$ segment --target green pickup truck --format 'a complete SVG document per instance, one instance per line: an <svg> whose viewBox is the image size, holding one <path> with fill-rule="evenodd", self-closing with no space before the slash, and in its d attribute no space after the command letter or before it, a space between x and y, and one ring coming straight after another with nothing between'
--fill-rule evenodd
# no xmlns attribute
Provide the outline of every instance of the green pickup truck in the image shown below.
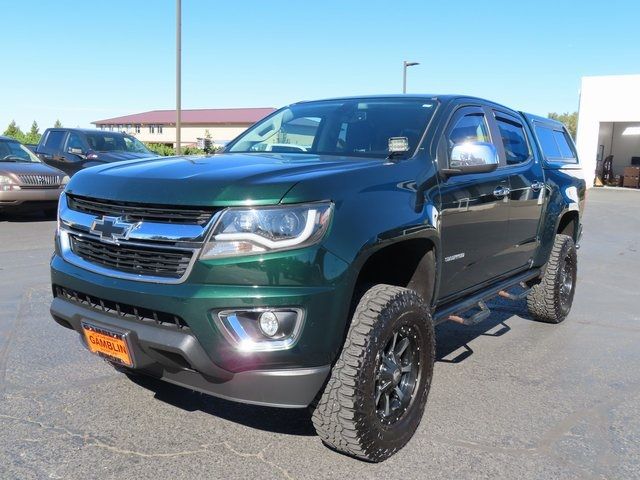
<svg viewBox="0 0 640 480"><path fill-rule="evenodd" d="M409 442L422 417L433 376L435 353L434 325L447 320L476 325L490 314L486 301L496 295L525 302L533 318L550 323L560 323L570 311L575 288L585 184L572 140L561 123L519 112L486 100L461 96L404 95L343 98L298 103L282 108L248 129L217 155L135 160L84 169L74 176L62 195L51 271L53 294L51 314L58 323L79 333L87 348L127 373L146 375L227 399L273 407L310 408L317 433L330 448L367 461L383 461Z"/></svg>

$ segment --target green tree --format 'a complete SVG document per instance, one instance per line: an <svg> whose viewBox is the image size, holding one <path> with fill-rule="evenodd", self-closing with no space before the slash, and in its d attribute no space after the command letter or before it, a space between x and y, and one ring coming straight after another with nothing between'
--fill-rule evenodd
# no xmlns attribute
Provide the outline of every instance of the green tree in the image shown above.
<svg viewBox="0 0 640 480"><path fill-rule="evenodd" d="M25 135L25 143L30 144L35 144L39 143L41 135L39 131L39 127L36 121L34 120L31 127L30 131Z"/></svg>
<svg viewBox="0 0 640 480"><path fill-rule="evenodd" d="M57 119L54 124L54 128L62 128L63 126L59 119Z"/></svg>
<svg viewBox="0 0 640 480"><path fill-rule="evenodd" d="M566 112L562 114L559 114L555 112L551 112L548 114L548 118L556 120L562 122L566 127L573 139L575 140L576 136L577 128L578 116L578 112L574 112L572 113Z"/></svg>
<svg viewBox="0 0 640 480"><path fill-rule="evenodd" d="M3 134L5 136L10 137L22 142L24 141L25 137L24 133L23 133L20 128L13 119Z"/></svg>

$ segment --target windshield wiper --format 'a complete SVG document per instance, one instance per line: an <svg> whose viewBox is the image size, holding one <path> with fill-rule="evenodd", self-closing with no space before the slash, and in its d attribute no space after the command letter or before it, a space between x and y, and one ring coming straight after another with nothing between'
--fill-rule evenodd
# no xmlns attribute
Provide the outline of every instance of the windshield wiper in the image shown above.
<svg viewBox="0 0 640 480"><path fill-rule="evenodd" d="M0 159L0 161L5 162L24 162L31 163L31 161L19 157L11 156L12 155Z"/></svg>

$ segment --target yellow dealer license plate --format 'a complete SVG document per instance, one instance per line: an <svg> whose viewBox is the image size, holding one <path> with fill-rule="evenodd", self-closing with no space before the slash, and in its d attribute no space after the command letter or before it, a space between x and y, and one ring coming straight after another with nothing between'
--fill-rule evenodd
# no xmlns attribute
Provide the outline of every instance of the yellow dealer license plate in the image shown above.
<svg viewBox="0 0 640 480"><path fill-rule="evenodd" d="M92 353L99 355L107 359L129 367L133 367L133 362L129 343L125 334L115 332L86 323L82 323L83 332L89 349Z"/></svg>

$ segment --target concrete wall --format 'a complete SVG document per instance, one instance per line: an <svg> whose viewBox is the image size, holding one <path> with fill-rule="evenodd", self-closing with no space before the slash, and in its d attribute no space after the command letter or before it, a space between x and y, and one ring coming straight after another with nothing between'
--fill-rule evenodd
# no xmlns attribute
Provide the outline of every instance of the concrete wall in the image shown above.
<svg viewBox="0 0 640 480"><path fill-rule="evenodd" d="M586 181L588 186L592 186L595 173L596 159L600 142L600 124L608 122L633 122L640 123L640 75L621 75L615 76L583 77L581 86L577 142L578 155L583 166Z"/></svg>

